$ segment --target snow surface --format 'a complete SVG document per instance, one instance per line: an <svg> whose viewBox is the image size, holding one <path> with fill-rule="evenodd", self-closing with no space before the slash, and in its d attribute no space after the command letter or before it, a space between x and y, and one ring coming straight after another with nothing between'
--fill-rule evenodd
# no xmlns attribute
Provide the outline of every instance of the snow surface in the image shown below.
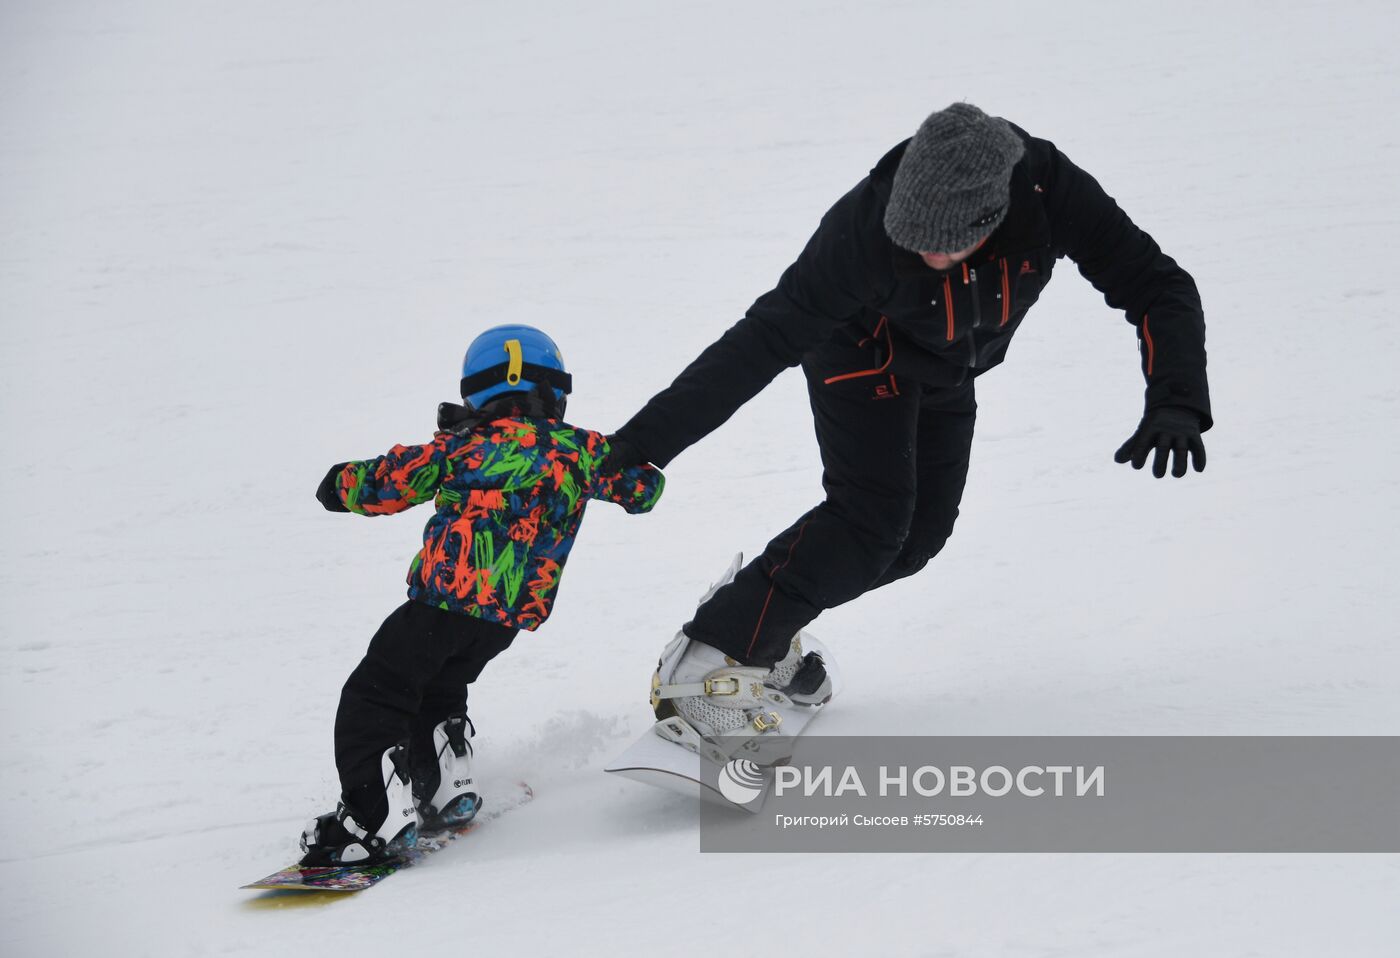
<svg viewBox="0 0 1400 958"><path fill-rule="evenodd" d="M0 954L18 955L549 954L882 953L937 956L1394 955L1400 868L1395 856L1191 855L702 856L689 802L602 774L602 764L648 724L645 691L655 655L736 549L752 553L821 494L801 377L791 371L669 470L668 494L650 518L594 506L549 624L492 666L472 694L485 776L528 778L539 797L426 865L356 898L317 908L260 909L238 885L286 863L303 820L334 802L330 720L340 685L378 623L398 602L423 515L370 522L322 512L311 493L329 463L430 436L436 402L454 396L459 354L474 332L499 321L535 322L557 334L579 382L570 418L606 430L619 424L773 283L829 205L931 110L965 98L1058 142L1195 274L1207 306L1216 426L1206 474L1161 482L1110 461L1138 417L1141 387L1132 331L1066 263L998 371L979 382L980 423L963 519L945 554L920 576L823 616L814 630L841 651L848 694L821 724L829 734L1400 734L1400 661L1395 583L1400 343L1394 233L1400 223L1396 9L1392 3L707 3L3 2L0 7L0 406L3 410L0 678Z"/></svg>

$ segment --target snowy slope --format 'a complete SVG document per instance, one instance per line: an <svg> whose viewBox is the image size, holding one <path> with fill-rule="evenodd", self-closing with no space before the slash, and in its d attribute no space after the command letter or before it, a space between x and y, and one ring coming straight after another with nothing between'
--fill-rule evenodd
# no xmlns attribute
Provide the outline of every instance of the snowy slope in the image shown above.
<svg viewBox="0 0 1400 958"><path fill-rule="evenodd" d="M1400 108L1392 4L1141 4L657 3L6 2L0 5L0 517L0 884L0 954L280 955L339 945L351 953L714 954L716 939L746 953L1136 956L1393 954L1400 866L1393 856L702 856L687 803L601 774L605 759L646 726L645 688L656 653L735 550L753 552L821 494L801 379L791 372L668 470L668 494L650 518L594 507L549 624L494 664L472 694L486 776L525 776L539 797L429 864L356 899L320 909L257 910L236 886L287 860L303 820L334 801L330 719L341 682L401 590L422 517L369 522L322 512L310 495L327 464L429 436L436 402L454 396L459 352L474 332L500 320L534 322L555 332L577 376L572 420L615 428L774 281L831 203L930 110L964 98L1056 141L1196 276L1207 306L1216 426L1206 474L1164 483L1110 462L1139 415L1141 387L1131 331L1066 264L998 371L979 382L979 436L960 530L923 575L822 617L816 631L841 651L849 693L822 723L828 733L1400 734L1395 582L1400 341L1392 235L1400 224Z"/></svg>

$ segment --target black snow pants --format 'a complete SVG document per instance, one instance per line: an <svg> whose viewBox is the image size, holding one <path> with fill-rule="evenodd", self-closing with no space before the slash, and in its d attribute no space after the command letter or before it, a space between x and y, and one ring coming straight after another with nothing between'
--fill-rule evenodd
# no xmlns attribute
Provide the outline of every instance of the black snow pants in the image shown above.
<svg viewBox="0 0 1400 958"><path fill-rule="evenodd" d="M920 570L943 546L953 528L967 475L976 410L973 381L945 388L924 385L881 372L879 355L855 344L836 341L811 353L803 362L824 471L825 500L796 521L708 601L684 627L687 634L746 664L769 666L785 655L792 636L825 611Z"/></svg>
<svg viewBox="0 0 1400 958"><path fill-rule="evenodd" d="M478 678L488 661L511 644L518 630L409 599L389 615L372 638L368 650L343 687L335 724L335 756L342 789L342 799L361 823L378 825L388 812L380 761L385 750L406 743L415 779L435 776L437 765L432 738L433 728L452 714L466 712L467 686Z"/></svg>

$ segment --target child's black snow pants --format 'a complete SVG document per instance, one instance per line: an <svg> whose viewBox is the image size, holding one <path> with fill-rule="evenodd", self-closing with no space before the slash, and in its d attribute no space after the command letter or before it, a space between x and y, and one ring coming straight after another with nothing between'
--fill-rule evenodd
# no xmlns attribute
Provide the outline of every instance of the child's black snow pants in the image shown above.
<svg viewBox="0 0 1400 958"><path fill-rule="evenodd" d="M973 382L935 388L880 372L878 358L834 342L810 354L803 362L824 471L825 501L802 516L702 606L684 627L686 634L746 664L770 666L785 654L792 637L822 612L918 571L942 548L953 528L967 477L976 410Z"/></svg>
<svg viewBox="0 0 1400 958"><path fill-rule="evenodd" d="M372 638L366 654L344 684L335 723L335 754L344 801L360 822L378 824L388 812L380 761L385 750L399 743L406 743L415 777L437 768L432 739L433 728L451 715L466 711L467 685L476 680L489 660L510 645L518 630L409 599L389 615Z"/></svg>

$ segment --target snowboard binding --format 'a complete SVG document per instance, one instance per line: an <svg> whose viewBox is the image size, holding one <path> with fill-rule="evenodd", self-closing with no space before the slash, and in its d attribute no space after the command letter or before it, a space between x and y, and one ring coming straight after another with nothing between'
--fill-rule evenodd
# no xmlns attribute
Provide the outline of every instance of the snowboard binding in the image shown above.
<svg viewBox="0 0 1400 958"><path fill-rule="evenodd" d="M472 769L473 751L471 739L475 734L474 726L464 711L452 715L433 729L435 763L424 768L414 776L413 791L422 832L433 832L460 827L472 821L482 806L481 797L476 788Z"/></svg>
<svg viewBox="0 0 1400 958"><path fill-rule="evenodd" d="M795 635L786 655L771 670L742 665L711 646L691 641L682 630L664 649L651 682L650 702L657 719L633 744L606 765L604 770L651 785L754 813L763 805L760 801L737 806L717 786L719 771L738 758L758 765L763 776L772 776L771 767L790 760L799 736L839 690L840 679L828 650L806 631ZM734 578L742 565L741 554L701 599L701 605Z"/></svg>
<svg viewBox="0 0 1400 958"><path fill-rule="evenodd" d="M784 657L771 670L742 664L709 645L693 640L682 629L663 651L652 679L650 701L658 721L654 728L656 734L712 761L724 761L739 755L764 766L790 759L793 739L811 716L798 713L826 704L834 690L821 651L803 649L803 632L794 636ZM702 605L736 575L743 561L740 554L700 601Z"/></svg>
<svg viewBox="0 0 1400 958"><path fill-rule="evenodd" d="M309 822L301 835L300 845L303 855L300 865L308 867L379 863L400 857L416 843L418 819L413 804L405 747L399 745L386 750L380 761L385 784L386 812L381 822L372 825L369 818L340 802L334 812L324 814Z"/></svg>
<svg viewBox="0 0 1400 958"><path fill-rule="evenodd" d="M832 698L832 683L821 651L804 651L801 634L794 637L789 652L771 671L742 666L717 651L688 639L682 631L666 649L653 676L650 701L658 721L652 730L662 738L719 764L740 756L761 765L776 765L791 758L793 742L814 711ZM718 665L701 675L701 670Z"/></svg>

